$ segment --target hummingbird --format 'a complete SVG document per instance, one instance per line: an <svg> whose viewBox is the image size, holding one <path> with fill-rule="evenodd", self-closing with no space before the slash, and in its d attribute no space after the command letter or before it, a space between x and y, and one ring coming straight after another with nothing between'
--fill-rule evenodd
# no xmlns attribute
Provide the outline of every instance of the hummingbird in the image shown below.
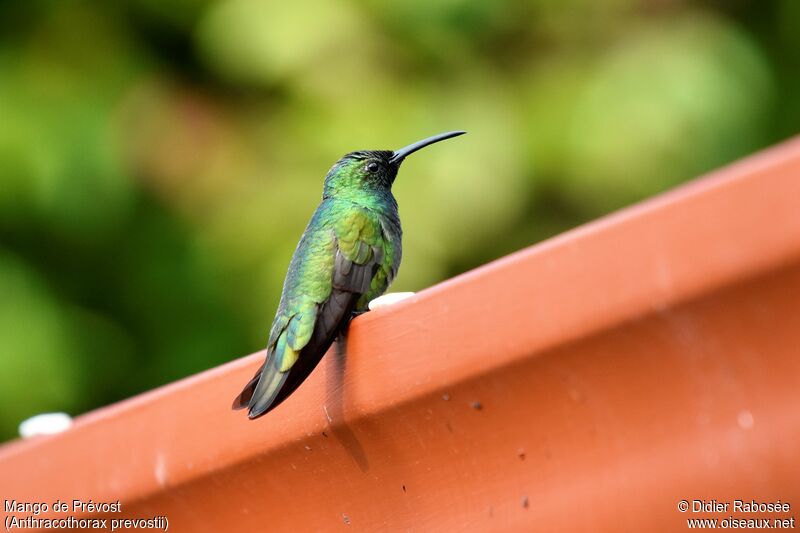
<svg viewBox="0 0 800 533"><path fill-rule="evenodd" d="M285 400L309 376L338 335L344 333L352 317L367 311L368 302L384 293L397 275L402 255L402 233L397 204L391 189L401 164L407 156L429 145L464 134L464 131L453 131L432 136L397 150L365 150L348 153L333 165L325 177L322 199L300 239L289 265L278 308L270 329L265 361L233 402L233 409L247 408L250 420L264 415Z"/></svg>

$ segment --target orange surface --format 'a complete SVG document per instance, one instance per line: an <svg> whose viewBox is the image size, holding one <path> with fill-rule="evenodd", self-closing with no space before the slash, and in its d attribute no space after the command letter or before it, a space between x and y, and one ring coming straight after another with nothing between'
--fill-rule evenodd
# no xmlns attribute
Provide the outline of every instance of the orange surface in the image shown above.
<svg viewBox="0 0 800 533"><path fill-rule="evenodd" d="M331 351L312 377L278 409L256 422L230 410L230 402L264 357L259 353L79 418L74 428L60 435L12 443L0 448L0 494L30 503L80 499L122 502L122 512L106 516L168 517L171 530L183 531L494 530L682 531L695 514L678 512L679 500L779 500L792 504L791 512L753 516L790 518L800 506L800 207L800 140L794 140L679 189L500 260L422 292L406 302L359 317L351 326L346 362Z"/></svg>

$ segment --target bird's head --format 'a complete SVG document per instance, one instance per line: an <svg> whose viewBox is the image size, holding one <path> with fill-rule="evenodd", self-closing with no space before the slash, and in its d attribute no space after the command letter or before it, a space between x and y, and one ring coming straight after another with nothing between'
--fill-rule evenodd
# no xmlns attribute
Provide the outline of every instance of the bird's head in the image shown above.
<svg viewBox="0 0 800 533"><path fill-rule="evenodd" d="M369 191L389 191L397 175L400 166L405 158L413 152L437 142L464 134L464 131L453 131L429 137L398 150L367 150L352 152L341 158L330 170L325 178L324 191L324 197L334 196L350 192Z"/></svg>

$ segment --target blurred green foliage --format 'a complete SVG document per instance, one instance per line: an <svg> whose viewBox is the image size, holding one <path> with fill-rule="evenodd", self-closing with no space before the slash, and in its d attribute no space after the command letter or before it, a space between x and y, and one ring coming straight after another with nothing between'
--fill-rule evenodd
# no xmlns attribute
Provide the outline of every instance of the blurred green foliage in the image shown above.
<svg viewBox="0 0 800 533"><path fill-rule="evenodd" d="M123 0L112 2L21 0L0 2L0 438L12 437L20 420L41 411L83 412L262 348L290 255L320 195L323 175L340 154L359 148L394 148L447 129L467 129L469 135L408 160L395 187L406 232L404 262L394 289L417 290L693 177L800 131L800 9L796 1L544 0L279 1L275 0Z"/></svg>

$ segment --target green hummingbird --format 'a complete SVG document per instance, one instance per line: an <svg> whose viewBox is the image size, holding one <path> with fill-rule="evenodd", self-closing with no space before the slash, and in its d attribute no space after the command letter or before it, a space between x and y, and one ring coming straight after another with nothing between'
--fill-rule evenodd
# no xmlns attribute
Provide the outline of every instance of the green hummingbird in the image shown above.
<svg viewBox="0 0 800 533"><path fill-rule="evenodd" d="M397 204L391 189L401 163L411 153L437 142L462 135L465 131L452 131L429 137L398 150L369 150L353 152L343 156L325 176L322 201L314 213L301 238L290 262L278 308L269 333L266 360L234 401L233 409L248 408L250 420L263 415L285 400L312 372L337 336L346 329L352 317L366 311L369 302L385 292L397 274L401 259L401 228Z"/></svg>

